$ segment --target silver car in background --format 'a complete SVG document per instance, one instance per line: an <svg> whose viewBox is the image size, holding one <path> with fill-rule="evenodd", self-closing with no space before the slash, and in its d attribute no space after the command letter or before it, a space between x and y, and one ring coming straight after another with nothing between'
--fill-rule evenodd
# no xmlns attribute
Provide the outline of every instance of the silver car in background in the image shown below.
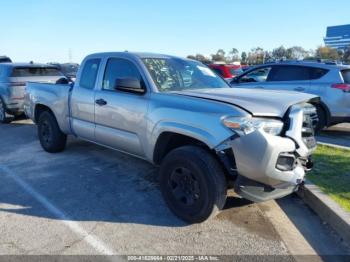
<svg viewBox="0 0 350 262"><path fill-rule="evenodd" d="M0 123L10 122L14 116L21 115L24 111L23 106L26 82L55 83L56 81L64 76L56 67L52 66L38 64L20 63L1 63L0 66Z"/></svg>
<svg viewBox="0 0 350 262"><path fill-rule="evenodd" d="M294 62L283 62L263 65L255 67L238 76L231 81L231 86L235 87L244 88L288 90L314 94L321 98L321 103L317 108L319 119L318 129L328 126L344 122L350 122L350 66L331 64L332 63L300 62L296 61Z"/></svg>

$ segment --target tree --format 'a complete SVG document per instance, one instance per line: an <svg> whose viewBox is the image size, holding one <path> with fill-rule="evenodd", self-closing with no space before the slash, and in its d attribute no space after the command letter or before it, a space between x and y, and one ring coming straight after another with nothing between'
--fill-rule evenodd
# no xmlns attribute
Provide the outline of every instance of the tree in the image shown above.
<svg viewBox="0 0 350 262"><path fill-rule="evenodd" d="M264 54L264 61L267 62L271 62L269 61L273 60L272 52L268 51L265 51Z"/></svg>
<svg viewBox="0 0 350 262"><path fill-rule="evenodd" d="M304 58L308 55L306 50L300 46L295 46L288 48L286 51L286 57L287 59L300 60Z"/></svg>
<svg viewBox="0 0 350 262"><path fill-rule="evenodd" d="M246 52L242 52L241 55L241 62L243 63L247 63L247 53Z"/></svg>
<svg viewBox="0 0 350 262"><path fill-rule="evenodd" d="M350 46L348 46L344 51L342 58L343 62L348 63L350 63Z"/></svg>
<svg viewBox="0 0 350 262"><path fill-rule="evenodd" d="M203 55L201 54L196 54L195 56L193 55L188 55L187 58L190 59L199 61L206 64L210 64L211 62L211 60Z"/></svg>
<svg viewBox="0 0 350 262"><path fill-rule="evenodd" d="M249 53L248 52L248 57L247 59L248 63L253 65L260 64L264 63L265 61L265 53L263 49L264 48L258 47L254 48L253 47Z"/></svg>
<svg viewBox="0 0 350 262"><path fill-rule="evenodd" d="M287 51L284 46L280 46L280 47L273 49L272 54L272 58L276 60L282 60L287 58Z"/></svg>
<svg viewBox="0 0 350 262"><path fill-rule="evenodd" d="M239 57L239 53L237 49L236 48L232 48L230 52L229 53L231 56L227 59L231 62L239 61L240 60Z"/></svg>
<svg viewBox="0 0 350 262"><path fill-rule="evenodd" d="M316 49L316 57L320 58L318 59L333 60L339 60L341 58L339 54L337 49L332 48L325 46L321 46Z"/></svg>
<svg viewBox="0 0 350 262"><path fill-rule="evenodd" d="M215 53L217 54L212 54L211 57L212 55L212 60L218 62L226 62L226 58L225 56L226 52L222 49L220 49Z"/></svg>

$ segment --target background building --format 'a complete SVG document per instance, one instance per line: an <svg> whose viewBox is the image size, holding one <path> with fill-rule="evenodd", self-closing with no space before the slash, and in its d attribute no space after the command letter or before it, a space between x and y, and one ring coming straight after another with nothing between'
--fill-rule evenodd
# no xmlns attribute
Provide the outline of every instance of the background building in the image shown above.
<svg viewBox="0 0 350 262"><path fill-rule="evenodd" d="M349 46L350 46L350 24L346 25L333 26L327 27L327 31L326 36L324 39L325 45L329 47L340 49L344 49Z"/></svg>

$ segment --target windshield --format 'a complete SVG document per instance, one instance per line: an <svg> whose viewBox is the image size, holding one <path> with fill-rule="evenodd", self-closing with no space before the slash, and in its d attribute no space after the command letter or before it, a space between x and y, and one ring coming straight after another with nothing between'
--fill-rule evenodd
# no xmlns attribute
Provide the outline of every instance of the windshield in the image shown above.
<svg viewBox="0 0 350 262"><path fill-rule="evenodd" d="M211 69L199 62L186 60L177 58L147 58L142 59L160 92L178 91L194 89L223 88L229 88L228 84L221 78L214 73Z"/></svg>

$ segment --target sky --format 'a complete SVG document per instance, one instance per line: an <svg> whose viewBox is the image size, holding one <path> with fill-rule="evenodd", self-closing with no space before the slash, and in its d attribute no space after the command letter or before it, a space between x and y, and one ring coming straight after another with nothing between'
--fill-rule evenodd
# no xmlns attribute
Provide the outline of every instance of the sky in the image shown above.
<svg viewBox="0 0 350 262"><path fill-rule="evenodd" d="M221 48L227 51L234 48L242 52L258 46L270 50L281 45L287 47L297 45L302 46L306 49L314 49L323 44L327 26L350 23L350 0L218 0L214 1L204 0L69 0L0 0L0 55L9 55L14 61L57 62L80 62L89 53L111 51L141 51L161 53L182 56L199 53L209 55Z"/></svg>

